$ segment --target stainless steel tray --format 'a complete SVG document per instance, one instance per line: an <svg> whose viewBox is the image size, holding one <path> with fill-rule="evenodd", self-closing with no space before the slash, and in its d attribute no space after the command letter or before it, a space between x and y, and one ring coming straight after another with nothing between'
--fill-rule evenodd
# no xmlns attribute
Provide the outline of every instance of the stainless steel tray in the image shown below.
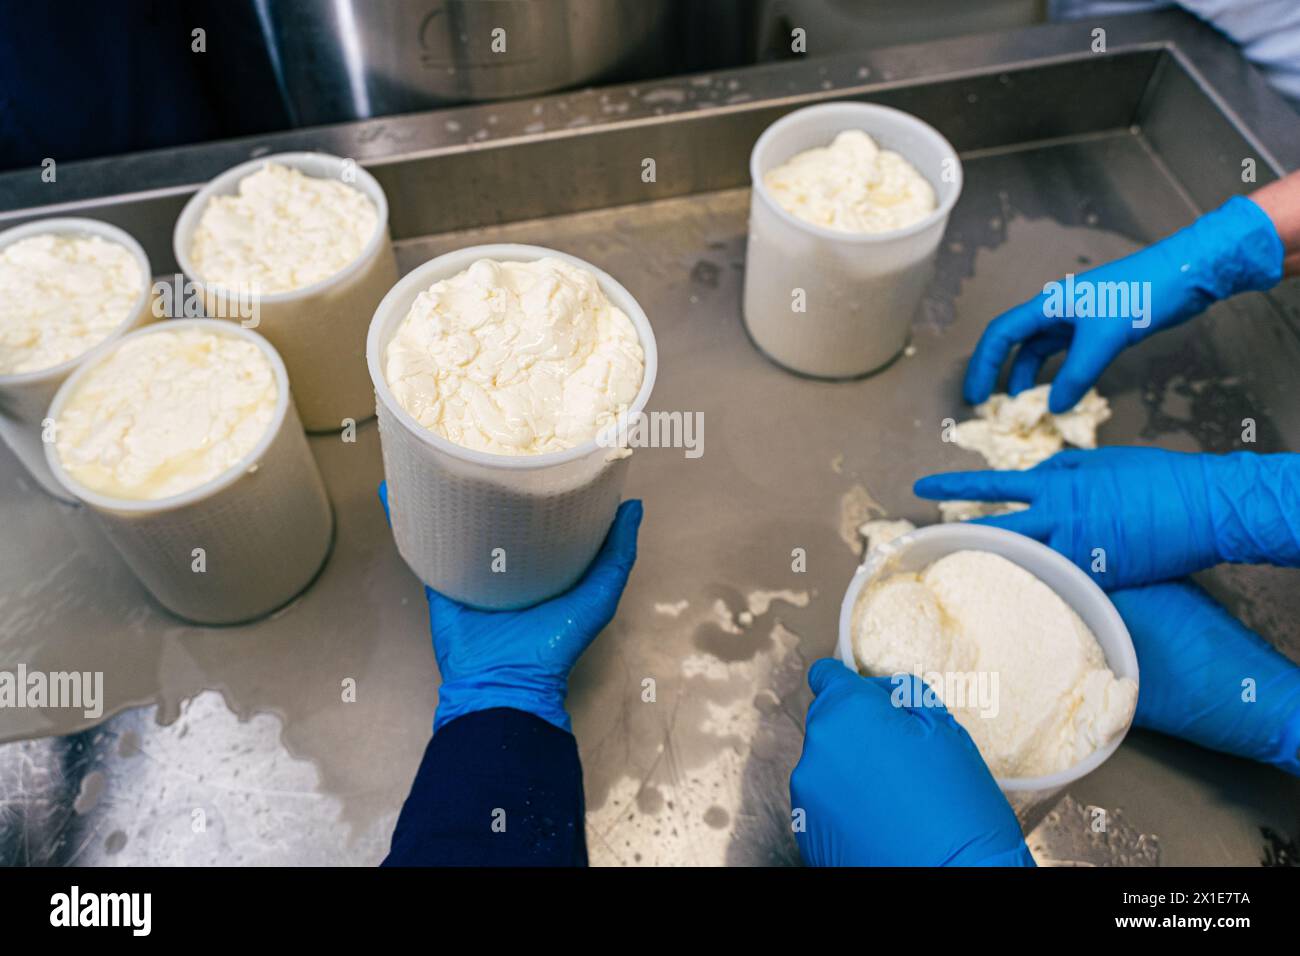
<svg viewBox="0 0 1300 956"><path fill-rule="evenodd" d="M840 598L856 563L852 524L873 510L928 523L937 514L909 493L916 475L977 462L940 439L941 419L966 415L957 389L964 360L986 321L1054 277L1152 241L1240 191L1242 160L1255 160L1260 183L1300 164L1296 118L1217 35L1183 14L1161 14L1076 26L1056 26L475 108L428 113L59 167L55 184L30 171L0 176L0 225L57 213L95 215L131 229L162 273L171 272L170 229L182 202L209 176L245 158L287 149L319 148L363 160L388 190L403 270L455 246L488 241L538 242L579 254L613 273L642 301L658 333L661 372L651 407L705 414L704 457L688 461L679 450L639 450L629 492L647 502L639 560L617 618L574 672L570 701L586 772L589 845L594 863L789 863L798 860L788 825L788 774L800 751L808 663L833 650ZM350 444L331 436L312 439L338 515L338 544L316 586L275 617L243 628L200 629L177 622L153 606L82 513L36 492L7 455L0 459L0 666L104 671L110 719L19 709L1 713L0 861L15 863L377 863L428 737L437 681L420 587L397 557L374 493L382 472L373 422ZM872 378L837 385L798 378L772 366L747 341L739 318L750 145L763 127L789 108L832 98L872 99L914 112L940 128L963 154L967 178L909 354ZM1271 839L1295 836L1300 784L1281 773L1136 731L1114 758L1074 790L1032 838L1044 859L1087 863L1258 864ZM1258 421L1259 451L1298 447L1300 315L1294 283L1274 294L1244 296L1125 355L1101 382L1117 409L1103 440L1219 450L1236 447L1244 417ZM1211 586L1291 656L1300 656L1300 595L1291 572L1239 568L1210 575ZM1092 834L1084 804L1110 810L1108 833ZM791 572L791 549L807 550L807 573ZM1091 52L1095 25L1106 28L1108 52ZM641 181L644 157L656 159L657 182ZM655 703L642 702L643 679L656 680ZM356 703L341 700L346 678L357 681Z"/></svg>

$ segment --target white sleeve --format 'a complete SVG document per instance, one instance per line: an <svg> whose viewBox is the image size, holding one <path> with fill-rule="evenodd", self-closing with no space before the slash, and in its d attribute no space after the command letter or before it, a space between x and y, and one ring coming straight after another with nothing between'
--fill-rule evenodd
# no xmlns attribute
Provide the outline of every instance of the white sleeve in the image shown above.
<svg viewBox="0 0 1300 956"><path fill-rule="evenodd" d="M1295 103L1300 103L1300 4L1293 0L1180 0L1181 6L1214 26L1238 44L1247 58L1262 72L1276 89Z"/></svg>
<svg viewBox="0 0 1300 956"><path fill-rule="evenodd" d="M1300 3L1295 0L1177 0L1177 4L1216 28L1236 43L1250 62L1256 66L1279 92L1300 108ZM1054 20L1068 20L1143 12L1175 5L1169 0L1049 0L1049 17Z"/></svg>

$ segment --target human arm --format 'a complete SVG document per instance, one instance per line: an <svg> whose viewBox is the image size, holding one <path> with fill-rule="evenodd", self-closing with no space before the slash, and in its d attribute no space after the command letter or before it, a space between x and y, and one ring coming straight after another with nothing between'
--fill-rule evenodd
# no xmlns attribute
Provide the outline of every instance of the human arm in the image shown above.
<svg viewBox="0 0 1300 956"><path fill-rule="evenodd" d="M580 582L567 592L527 609L496 612L470 609L426 588L434 648L442 680L434 723L434 734L398 823L387 863L394 865L512 864L571 865L586 863L581 769L565 703L568 673L589 644L612 619L633 564L642 509L639 500L622 503L603 546Z"/></svg>
<svg viewBox="0 0 1300 956"><path fill-rule="evenodd" d="M1276 228L1284 249L1284 276L1300 275L1300 173L1293 173L1287 176L1264 185L1249 197L1266 213Z"/></svg>

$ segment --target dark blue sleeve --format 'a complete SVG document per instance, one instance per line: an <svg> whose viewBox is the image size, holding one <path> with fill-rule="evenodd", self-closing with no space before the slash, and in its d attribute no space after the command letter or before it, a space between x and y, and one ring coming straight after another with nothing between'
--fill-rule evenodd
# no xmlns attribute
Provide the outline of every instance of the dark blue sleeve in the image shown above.
<svg viewBox="0 0 1300 956"><path fill-rule="evenodd" d="M495 708L462 716L446 724L432 737L398 820L385 866L585 866L587 862L581 765L574 736L535 716L511 708Z"/></svg>
<svg viewBox="0 0 1300 956"><path fill-rule="evenodd" d="M27 2L0 2L0 170L34 166L51 157L58 162L164 147L284 128L288 119L253 4L216 0L151 0ZM204 30L203 52L195 50L194 29Z"/></svg>

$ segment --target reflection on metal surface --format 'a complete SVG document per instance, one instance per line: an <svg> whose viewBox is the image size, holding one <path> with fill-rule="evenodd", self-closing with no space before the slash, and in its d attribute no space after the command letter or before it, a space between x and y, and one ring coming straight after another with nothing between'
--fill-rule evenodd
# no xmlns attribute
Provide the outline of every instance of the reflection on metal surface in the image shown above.
<svg viewBox="0 0 1300 956"><path fill-rule="evenodd" d="M680 659L681 690L670 703L644 702L641 706L663 733L643 770L618 777L599 804L588 812L588 838L592 865L699 865L750 864L797 861L789 824L788 776L802 736L802 711L790 712L782 701L799 687L807 664L798 650L800 639L776 618L742 627L734 623L739 613L722 599L725 619L736 632L732 649L719 656L715 638L722 633L711 610L679 626L693 630L696 650ZM754 776L762 773L761 787Z"/></svg>
<svg viewBox="0 0 1300 956"><path fill-rule="evenodd" d="M420 4L347 0L257 0L256 7L278 80L296 125L316 125L413 111L446 104L532 95L587 83L620 70L645 67L656 59L664 72L671 72L673 0L430 0Z"/></svg>
<svg viewBox="0 0 1300 956"><path fill-rule="evenodd" d="M355 119L373 116L368 87L364 73L361 39L354 12L354 0L331 0L338 31L338 40L346 73L346 80L351 99L351 111L343 117L329 117L329 119ZM283 68L285 61L284 51L277 49L274 59ZM304 104L295 104L295 115L301 117ZM306 119L307 123L320 122L322 118Z"/></svg>
<svg viewBox="0 0 1300 956"><path fill-rule="evenodd" d="M0 749L0 863L15 865L310 865L375 864L383 857L397 815L380 816L365 830L354 830L343 818L341 801L321 791L321 777L311 763L290 757L280 741L281 723L269 714L238 721L215 692L205 692L186 703L174 724L159 725L149 707L119 716L110 725L68 737L18 743Z"/></svg>

